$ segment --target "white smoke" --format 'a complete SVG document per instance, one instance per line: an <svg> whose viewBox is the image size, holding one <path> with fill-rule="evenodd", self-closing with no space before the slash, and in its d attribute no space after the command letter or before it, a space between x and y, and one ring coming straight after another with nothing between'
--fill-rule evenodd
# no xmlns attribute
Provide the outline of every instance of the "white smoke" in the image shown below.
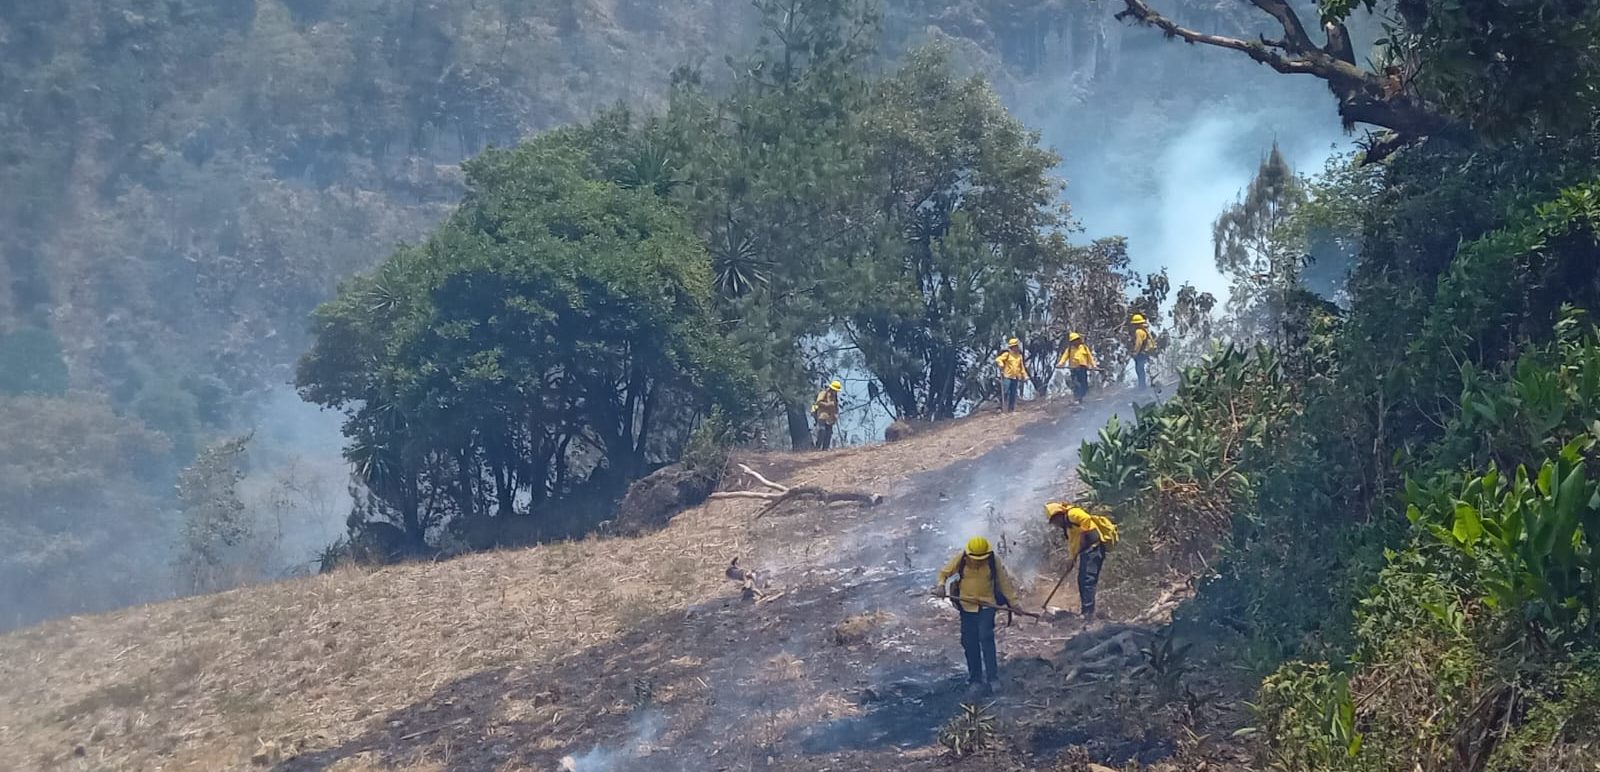
<svg viewBox="0 0 1600 772"><path fill-rule="evenodd" d="M659 736L662 726L661 716L652 710L645 710L636 715L632 721L631 736L623 742L610 747L593 746L589 751L579 754L571 754L562 758L560 763L562 772L622 772L629 769L656 769L660 767L645 761L640 761L640 757L647 755L648 746Z"/></svg>
<svg viewBox="0 0 1600 772"><path fill-rule="evenodd" d="M291 388L277 387L267 391L258 403L246 430L254 433L248 448L248 468L239 490L248 511L256 544L263 552L262 577L267 580L311 571L319 552L342 536L352 503L349 492L349 466L340 453L344 442L339 415L303 401Z"/></svg>

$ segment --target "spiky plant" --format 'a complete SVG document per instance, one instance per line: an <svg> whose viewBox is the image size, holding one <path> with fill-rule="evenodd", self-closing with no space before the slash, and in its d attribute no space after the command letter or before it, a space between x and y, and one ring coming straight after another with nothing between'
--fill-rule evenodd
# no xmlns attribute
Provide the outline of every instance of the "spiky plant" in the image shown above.
<svg viewBox="0 0 1600 772"><path fill-rule="evenodd" d="M959 713L940 730L939 741L954 758L964 758L991 747L996 737L996 718L992 710L995 703L985 704L963 703Z"/></svg>

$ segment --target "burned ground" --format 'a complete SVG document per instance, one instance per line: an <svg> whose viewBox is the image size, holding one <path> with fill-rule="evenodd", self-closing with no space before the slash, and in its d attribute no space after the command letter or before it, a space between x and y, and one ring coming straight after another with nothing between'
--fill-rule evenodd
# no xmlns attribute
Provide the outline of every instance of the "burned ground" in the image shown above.
<svg viewBox="0 0 1600 772"><path fill-rule="evenodd" d="M600 539L301 582L89 620L73 620L0 640L8 702L31 685L36 691L0 712L0 748L50 768L212 768L263 765L281 770L418 769L886 769L923 767L942 755L937 733L966 697L954 610L926 594L936 570L976 528L1000 542L1003 559L1030 580L1023 605L1035 608L1055 578L1037 513L1043 500L1071 489L1077 446L1125 401L1109 394L1079 414L1054 401L1011 416L980 416L888 446L744 459L763 474L789 484L852 487L888 495L878 508L791 502L758 517L759 502L714 501L680 515L665 531L636 539ZM995 750L968 763L986 769L1051 767L1069 749L1102 763L1156 762L1181 750L1176 729L1153 710L1131 675L1137 655L1112 672L1074 672L1083 652L1124 631L1152 641L1166 617L1084 632L1078 622L1021 620L999 632L1004 681L991 706L1002 735ZM1134 577L1112 557L1103 606L1112 619L1135 619L1181 580L1144 565ZM157 650L182 655L169 641L190 626L203 638L208 624L235 629L207 638L193 675L182 677L161 661L134 663ZM249 604L268 604L334 594L343 602L246 618ZM735 556L768 584L747 599L722 571ZM1214 709L1208 722L1237 726L1241 717ZM1077 607L1070 580L1053 606ZM75 659L110 657L74 675ZM170 639L158 647L140 636Z"/></svg>

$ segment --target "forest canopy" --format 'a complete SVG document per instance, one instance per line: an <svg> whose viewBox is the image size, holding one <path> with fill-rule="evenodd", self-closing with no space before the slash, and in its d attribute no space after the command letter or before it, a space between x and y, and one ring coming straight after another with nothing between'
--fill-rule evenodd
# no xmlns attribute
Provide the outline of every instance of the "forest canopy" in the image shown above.
<svg viewBox="0 0 1600 772"><path fill-rule="evenodd" d="M459 211L424 244L398 251L371 275L354 280L316 314L317 343L301 362L299 385L308 399L348 410L349 458L372 495L418 545L429 529L453 515L469 517L492 510L505 517L594 485L632 480L652 461L676 456L695 417L717 405L731 412L742 410L750 388L748 373L714 329L709 263L682 213L647 191L585 176L586 157L561 133L506 151L490 151L467 165L468 194Z"/></svg>
<svg viewBox="0 0 1600 772"><path fill-rule="evenodd" d="M490 150L466 165L468 193L459 209L422 244L401 248L377 270L347 283L315 316L315 343L300 365L298 384L306 399L347 411L348 457L370 496L351 520L354 535L395 527L417 551L486 519L605 511L630 481L678 458L694 429L713 412L761 434L775 417L795 448L810 444L805 410L817 387L841 367L855 366L871 378L873 397L902 418L950 418L993 396L990 360L1009 336L1028 333L1031 350L1047 361L1058 353L1070 325L1109 333L1104 355L1119 363L1115 336L1142 286L1145 312L1158 320L1166 278L1130 272L1125 250L1070 247L1070 219L1052 170L1060 160L1007 111L982 77L962 73L946 49L917 50L886 77L869 74L879 21L866 4L801 3L801 12L759 4L768 35L748 59L736 61L731 90L715 96L692 70L681 72L663 113L642 116L621 107L506 150ZM1097 303L1058 303L1072 292Z"/></svg>

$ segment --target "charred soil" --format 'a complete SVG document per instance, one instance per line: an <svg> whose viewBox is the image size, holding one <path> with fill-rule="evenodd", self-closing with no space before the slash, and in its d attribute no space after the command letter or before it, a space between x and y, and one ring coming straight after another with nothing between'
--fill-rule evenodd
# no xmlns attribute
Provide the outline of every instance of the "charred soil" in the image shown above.
<svg viewBox="0 0 1600 772"><path fill-rule="evenodd" d="M1210 742L1246 720L1227 704L1249 684L1206 663L1206 640L1195 635L1179 657L1151 655L1174 635L1166 623L1188 580L1148 558L1106 561L1101 605L1105 621L1088 629L1073 615L1017 620L998 631L1002 680L993 696L967 692L954 610L928 595L936 571L974 531L987 533L1025 587L1022 607L1035 610L1060 574L1038 511L1048 498L1071 495L1078 444L1127 405L1127 393L1108 392L1076 412L1060 400L1035 404L1011 416L978 415L891 444L739 460L782 484L875 491L883 504L713 500L679 515L662 532L471 556L441 564L357 571L42 626L0 639L0 753L39 768L358 770L363 769L794 770L922 768L953 755L941 742L941 728L971 702L993 725L980 748L957 764L972 769L1087 769L1086 764L1166 764L1175 769L1240 768L1234 749ZM1069 579L1051 605L1076 610L1076 584ZM729 582L732 559L760 581Z"/></svg>

